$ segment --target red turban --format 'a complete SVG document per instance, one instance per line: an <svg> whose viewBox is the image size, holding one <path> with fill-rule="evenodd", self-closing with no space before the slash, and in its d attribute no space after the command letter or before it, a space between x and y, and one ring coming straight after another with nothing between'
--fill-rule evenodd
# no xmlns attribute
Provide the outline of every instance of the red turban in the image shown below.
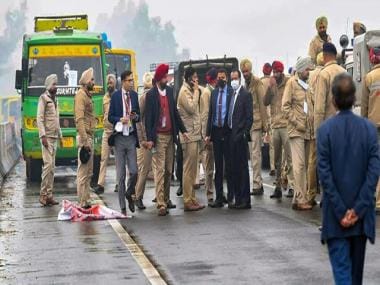
<svg viewBox="0 0 380 285"><path fill-rule="evenodd" d="M284 66L282 62L278 61L274 61L272 64L273 71L276 72L283 73L284 69Z"/></svg>
<svg viewBox="0 0 380 285"><path fill-rule="evenodd" d="M374 65L379 64L380 62L380 48L371 48L369 52L369 54L370 62Z"/></svg>
<svg viewBox="0 0 380 285"><path fill-rule="evenodd" d="M265 63L263 67L263 71L262 69L264 75L270 75L272 71L272 65L271 67L270 63Z"/></svg>
<svg viewBox="0 0 380 285"><path fill-rule="evenodd" d="M161 80L168 74L169 70L169 65L165 64L161 64L157 66L154 77L155 82L157 82Z"/></svg>

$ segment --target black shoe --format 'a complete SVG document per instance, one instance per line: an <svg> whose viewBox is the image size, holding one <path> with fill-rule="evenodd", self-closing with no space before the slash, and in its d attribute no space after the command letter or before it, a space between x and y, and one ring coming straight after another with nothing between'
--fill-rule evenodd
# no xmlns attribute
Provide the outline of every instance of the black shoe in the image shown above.
<svg viewBox="0 0 380 285"><path fill-rule="evenodd" d="M208 205L209 207L214 208L222 208L224 207L224 203L221 201L216 201L212 203L209 203Z"/></svg>
<svg viewBox="0 0 380 285"><path fill-rule="evenodd" d="M236 207L235 203L228 203L228 209L236 209Z"/></svg>
<svg viewBox="0 0 380 285"><path fill-rule="evenodd" d="M133 214L135 211L135 205L131 194L127 193L126 194L125 196L128 202L129 211L130 210Z"/></svg>
<svg viewBox="0 0 380 285"><path fill-rule="evenodd" d="M235 209L240 210L247 209L251 209L251 205L247 203L243 203L241 204L235 205Z"/></svg>
<svg viewBox="0 0 380 285"><path fill-rule="evenodd" d="M182 186L178 186L180 187L177 189L176 195L178 196L182 196L183 195L183 191Z"/></svg>
<svg viewBox="0 0 380 285"><path fill-rule="evenodd" d="M275 199L282 198L282 192L280 187L276 187L274 191L270 196L271 199Z"/></svg>
<svg viewBox="0 0 380 285"><path fill-rule="evenodd" d="M224 196L223 195L222 203L224 204L228 204L228 201L226 197Z"/></svg>
<svg viewBox="0 0 380 285"><path fill-rule="evenodd" d="M171 202L173 201L169 200L167 204L167 209L175 209L176 207L176 205Z"/></svg>
<svg viewBox="0 0 380 285"><path fill-rule="evenodd" d="M287 195L285 197L289 198L293 198L294 196L294 191L291 187L288 191Z"/></svg>
<svg viewBox="0 0 380 285"><path fill-rule="evenodd" d="M269 174L269 176L274 177L275 175L275 170L271 170Z"/></svg>
<svg viewBox="0 0 380 285"><path fill-rule="evenodd" d="M264 190L263 186L260 188L256 189L252 189L252 192L250 194L254 196L260 196L264 194Z"/></svg>
<svg viewBox="0 0 380 285"><path fill-rule="evenodd" d="M208 204L215 202L214 201L214 199L213 198L209 198L208 200Z"/></svg>
<svg viewBox="0 0 380 285"><path fill-rule="evenodd" d="M114 192L118 192L118 184L116 184L115 187Z"/></svg>
<svg viewBox="0 0 380 285"><path fill-rule="evenodd" d="M156 198L152 199L152 202L155 203L157 202L157 198L155 197Z"/></svg>
<svg viewBox="0 0 380 285"><path fill-rule="evenodd" d="M94 190L94 194L95 193L98 195L104 194L104 187L100 185L98 185L92 190Z"/></svg>
<svg viewBox="0 0 380 285"><path fill-rule="evenodd" d="M146 209L145 205L143 203L142 199L139 199L135 201L135 204L139 210L143 210Z"/></svg>

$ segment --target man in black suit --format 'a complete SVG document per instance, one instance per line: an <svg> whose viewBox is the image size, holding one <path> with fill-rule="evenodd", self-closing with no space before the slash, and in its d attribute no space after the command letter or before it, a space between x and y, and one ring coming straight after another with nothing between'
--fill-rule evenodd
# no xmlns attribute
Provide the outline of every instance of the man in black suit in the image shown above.
<svg viewBox="0 0 380 285"><path fill-rule="evenodd" d="M241 73L238 69L231 72L231 86L234 92L230 100L227 123L228 127L231 131L229 148L230 162L230 172L228 184L235 196L235 204L229 206L236 209L251 209L250 188L248 158L248 137L253 121L253 115L252 96L241 84Z"/></svg>
<svg viewBox="0 0 380 285"><path fill-rule="evenodd" d="M167 208L172 208L176 206L170 203L170 182L172 174L172 170L174 155L174 143L177 143L178 129L183 135L184 139L188 138L186 130L177 110L173 95L173 89L167 85L167 78L169 67L167 64L162 64L157 67L154 78L154 87L146 94L145 124L147 139L147 146L153 153L152 159L156 186L156 194L158 213L159 217L167 215Z"/></svg>
<svg viewBox="0 0 380 285"><path fill-rule="evenodd" d="M224 197L223 188L224 168L226 173L227 182L228 183L230 174L229 155L229 143L231 132L227 125L228 111L231 97L234 92L232 88L227 85L227 71L224 69L219 69L217 77L218 82L218 86L212 91L205 142L208 144L212 141L213 142L215 163L215 186L216 198L214 202L209 204L210 207L215 208L222 208L227 199ZM233 193L228 184L227 184L227 191L228 203L233 204Z"/></svg>

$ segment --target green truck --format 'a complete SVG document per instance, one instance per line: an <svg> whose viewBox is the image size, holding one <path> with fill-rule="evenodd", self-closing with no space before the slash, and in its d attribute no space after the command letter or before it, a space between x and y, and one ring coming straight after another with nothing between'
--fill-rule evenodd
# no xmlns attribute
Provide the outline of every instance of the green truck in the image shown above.
<svg viewBox="0 0 380 285"><path fill-rule="evenodd" d="M94 110L97 122L94 138L94 170L93 181L97 181L100 165L101 144L103 129L103 120L102 101L106 88L106 72L107 68L104 43L101 33L88 32L88 21L86 15L77 16L51 17L35 17L35 31L31 34L24 35L23 39L22 62L22 69L16 71L16 78L15 87L21 93L22 103L22 126L21 131L23 156L26 162L26 175L29 181L41 181L42 161L41 148L36 119L38 101L39 97L45 90L44 82L47 75L55 73L58 77L57 95L60 115L60 123L63 135L62 147L58 146L56 158L56 165L72 165L77 163L77 157L76 128L74 118L74 96L79 87L78 82L83 71L90 67L94 67L95 75L95 87L93 93Z"/></svg>

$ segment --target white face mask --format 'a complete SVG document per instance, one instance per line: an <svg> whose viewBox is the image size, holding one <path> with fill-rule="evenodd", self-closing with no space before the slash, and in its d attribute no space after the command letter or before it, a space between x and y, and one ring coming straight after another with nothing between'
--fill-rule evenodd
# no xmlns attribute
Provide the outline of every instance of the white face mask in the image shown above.
<svg viewBox="0 0 380 285"><path fill-rule="evenodd" d="M231 82L231 86L235 91L239 88L240 84L239 80L232 80Z"/></svg>

